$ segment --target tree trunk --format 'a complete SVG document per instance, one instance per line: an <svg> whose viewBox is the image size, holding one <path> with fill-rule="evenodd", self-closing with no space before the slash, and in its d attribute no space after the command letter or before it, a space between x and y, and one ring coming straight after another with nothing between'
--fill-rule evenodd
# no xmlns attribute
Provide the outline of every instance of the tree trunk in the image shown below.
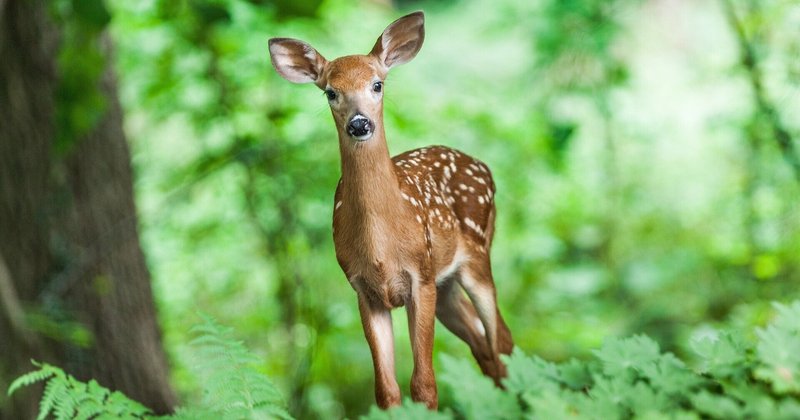
<svg viewBox="0 0 800 420"><path fill-rule="evenodd" d="M171 410L176 401L168 381L168 369L160 337L147 267L139 244L129 151L122 128L122 117L109 55L99 85L85 89L100 89L106 101L105 113L89 134L74 140L65 154L54 153L57 70L56 66L58 30L49 18L45 1L0 0L0 304L0 418L35 418L39 394L25 388L8 400L5 390L12 379L31 369L30 358L54 363L83 380L93 377L104 386L121 391L160 414Z"/></svg>

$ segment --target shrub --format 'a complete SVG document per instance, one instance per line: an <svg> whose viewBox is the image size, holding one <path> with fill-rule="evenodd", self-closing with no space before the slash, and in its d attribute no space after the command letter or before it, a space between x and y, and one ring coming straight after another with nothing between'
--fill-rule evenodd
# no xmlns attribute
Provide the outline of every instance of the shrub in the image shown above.
<svg viewBox="0 0 800 420"><path fill-rule="evenodd" d="M609 339L601 348L594 351L594 359L585 361L572 360L558 365L534 356L527 356L519 348L504 359L509 367L503 390L497 388L467 361L442 356L444 371L440 378L443 385L451 389L455 406L431 413L422 405L405 400L401 406L385 411L373 407L363 419L441 419L594 418L687 419L712 418L728 419L745 418L800 419L800 302L789 305L774 304L778 316L765 328L755 329L755 342L745 340L740 332L724 331L693 341L690 346L696 358L694 370L671 353L661 352L658 343L645 336ZM198 336L192 343L202 360L196 364L206 385L205 398L199 406L180 409L174 418L290 418L282 398L267 377L251 367L257 360L241 343L231 338L231 330L206 319L205 323L194 329ZM145 407L117 392L111 392L92 381L81 383L55 366L34 363L40 368L17 379L9 388L9 395L20 387L46 380L45 391L41 399L39 419L51 414L57 418L153 418Z"/></svg>

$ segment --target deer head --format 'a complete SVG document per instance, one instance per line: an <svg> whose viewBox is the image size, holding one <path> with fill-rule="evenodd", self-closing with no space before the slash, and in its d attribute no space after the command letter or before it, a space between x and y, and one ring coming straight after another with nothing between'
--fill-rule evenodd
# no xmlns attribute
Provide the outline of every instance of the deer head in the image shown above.
<svg viewBox="0 0 800 420"><path fill-rule="evenodd" d="M365 55L353 55L341 57L331 61L326 60L316 49L302 41L289 38L273 38L268 42L272 64L279 74L288 81L296 83L314 83L325 92L329 104L341 139L348 138L355 142L364 142L370 140L375 132L383 133L383 95L385 79L390 69L413 59L421 48L424 38L424 16L422 12L416 12L398 19L387 27L380 36L371 51Z"/></svg>

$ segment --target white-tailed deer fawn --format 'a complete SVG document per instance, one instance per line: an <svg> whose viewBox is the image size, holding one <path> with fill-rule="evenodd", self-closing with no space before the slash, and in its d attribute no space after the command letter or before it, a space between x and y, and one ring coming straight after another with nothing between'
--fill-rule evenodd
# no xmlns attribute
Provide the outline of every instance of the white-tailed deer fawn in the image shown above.
<svg viewBox="0 0 800 420"><path fill-rule="evenodd" d="M369 54L346 56L329 61L308 44L295 39L275 38L268 41L272 64L281 76L294 83L314 83L326 94L338 132L342 174L334 198L333 234L337 260L356 293L365 335L371 350L375 373L375 392L378 405L384 408L401 403L400 392L395 376L391 309L406 305L414 363L411 385L412 398L436 409L438 400L432 360L435 315L452 332L468 343L483 372L499 384L506 370L498 355L510 353L513 345L510 332L498 310L489 253L493 235L495 214L493 178L485 164L456 150L441 146L424 147L390 158L384 133L383 110L384 81L391 67L411 61L420 49L424 38L424 14L418 11L398 19L384 30Z"/></svg>

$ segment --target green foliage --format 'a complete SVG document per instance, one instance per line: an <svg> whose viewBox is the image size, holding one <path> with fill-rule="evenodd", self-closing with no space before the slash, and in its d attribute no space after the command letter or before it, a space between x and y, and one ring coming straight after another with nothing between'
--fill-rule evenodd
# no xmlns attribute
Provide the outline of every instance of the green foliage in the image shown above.
<svg viewBox="0 0 800 420"><path fill-rule="evenodd" d="M59 0L51 3L51 9L56 20L60 23L61 35L61 43L57 57L58 85L55 92L56 104L56 138L54 144L54 150L59 153L66 153L80 138L94 129L104 115L108 106L106 97L101 87L101 82L106 66L106 52L109 48L104 43L102 32L112 19L102 0Z"/></svg>
<svg viewBox="0 0 800 420"><path fill-rule="evenodd" d="M772 384L774 392L781 394L800 394L800 341L800 302L796 302L789 306L775 305L779 315L775 322L764 329L758 330L759 343L756 350L757 357L763 364L755 370L756 377Z"/></svg>
<svg viewBox="0 0 800 420"><path fill-rule="evenodd" d="M411 399L405 398L400 406L394 407L388 410L382 410L376 406L371 407L368 414L360 417L361 420L392 420L415 419L444 420L453 418L449 412L431 412L423 403L414 403Z"/></svg>
<svg viewBox="0 0 800 420"><path fill-rule="evenodd" d="M154 417L150 410L119 392L112 392L91 379L88 383L79 381L59 368L50 365L33 362L39 369L19 377L8 387L9 396L20 388L44 381L46 385L40 403L39 420L51 415L57 419L171 418L188 420L229 418L234 419L291 419L283 399L268 377L253 367L259 359L231 336L231 330L216 323L213 319L205 317L204 322L193 329L197 337L190 343L196 353L195 367L205 387L203 402L178 409L174 416Z"/></svg>
<svg viewBox="0 0 800 420"><path fill-rule="evenodd" d="M451 418L478 419L561 418L591 419L640 418L656 419L741 418L791 419L800 417L800 390L797 386L800 364L795 356L800 353L800 300L788 305L774 304L778 316L765 328L758 330L756 343L738 339L730 331L696 340L693 345L698 368L694 371L672 354L662 352L655 341L640 335L624 339L610 339L594 353L596 359L583 362L575 360L559 364L550 363L537 356L527 356L518 348L505 358L509 375L503 382L505 389L496 388L490 380L475 370L471 362L443 355L440 382L453 396L453 406L438 412L428 411L425 406L406 399L401 406L383 412L374 406L362 419L370 420L415 418L439 420ZM290 418L280 395L267 377L251 367L258 359L231 336L231 330L206 317L204 322L193 330L198 336L190 343L197 351L196 366L206 387L202 404L181 409L171 418L188 419L234 419ZM80 382L56 367L35 363L40 369L21 376L10 385L8 393L37 382L47 382L40 404L40 419L52 413L55 418L144 418L150 414L146 408L117 392L112 393L92 380L88 384Z"/></svg>
<svg viewBox="0 0 800 420"><path fill-rule="evenodd" d="M31 385L36 382L47 381L40 402L38 419L44 419L51 415L57 419L102 419L123 418L128 419L143 418L151 412L139 403L131 400L119 392L113 392L101 386L96 381L91 380L87 383L79 381L59 368L50 365L33 362L40 369L28 373L16 379L10 386L8 390L9 396L21 387Z"/></svg>
<svg viewBox="0 0 800 420"><path fill-rule="evenodd" d="M191 343L196 352L194 365L204 386L202 410L198 411L194 409L188 409L179 413L178 418L195 419L199 413L208 413L203 417L224 418L247 418L251 419L270 418L292 418L285 410L285 402L280 393L266 376L253 367L259 362L259 358L248 350L241 341L234 340L230 328L222 326L209 317L205 317L205 322L192 329L197 336Z"/></svg>
<svg viewBox="0 0 800 420"><path fill-rule="evenodd" d="M549 363L536 356L527 356L517 349L505 359L509 375L504 381L505 390L498 389L467 362L441 356L444 372L439 378L454 396L453 413L428 413L407 401L400 407L381 414L374 408L365 419L415 418L513 419L524 418L626 419L631 418L664 419L688 419L711 418L726 419L753 418L788 419L800 417L800 394L794 381L800 373L800 365L793 356L800 353L800 300L790 305L774 304L778 315L766 328L757 331L758 338L755 343L737 339L733 332L722 332L715 336L697 340L693 343L698 369L693 370L671 353L663 353L655 341L643 335L622 339L609 339L594 353L595 359L584 362L574 360L560 364Z"/></svg>
<svg viewBox="0 0 800 420"><path fill-rule="evenodd" d="M477 374L469 361L464 359L455 359L442 354L441 358L444 373L439 376L440 381L450 387L453 391L454 409L468 418L483 419L513 419L519 417L519 408L514 396L497 389L491 380L484 376Z"/></svg>

